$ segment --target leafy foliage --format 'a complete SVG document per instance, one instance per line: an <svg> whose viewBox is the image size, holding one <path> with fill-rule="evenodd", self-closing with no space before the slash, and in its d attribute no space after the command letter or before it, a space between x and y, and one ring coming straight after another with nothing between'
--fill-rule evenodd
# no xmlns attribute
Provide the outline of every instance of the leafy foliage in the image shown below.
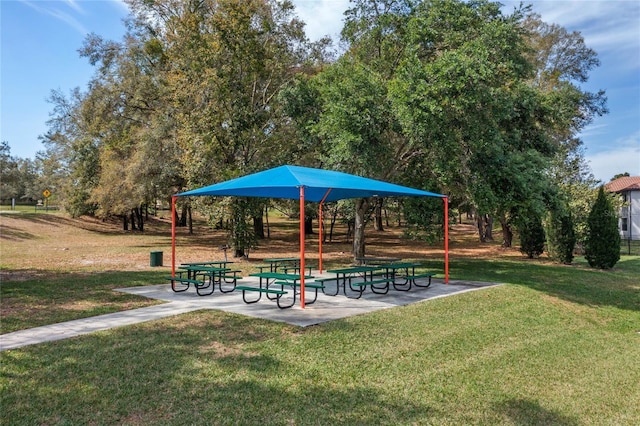
<svg viewBox="0 0 640 426"><path fill-rule="evenodd" d="M620 258L620 247L621 241L618 226L618 218L611 201L609 197L605 194L603 185L601 186L588 218L588 229L587 238L585 244L585 257L591 267L603 269L610 269L617 263Z"/></svg>
<svg viewBox="0 0 640 426"><path fill-rule="evenodd" d="M578 204L593 183L576 135L598 115L606 113L604 92L590 93L579 88L599 61L578 33L544 23L525 6L504 15L499 3L483 0L353 0L341 34L344 50L333 62L327 39L309 44L291 1L261 0L153 0L126 0L131 10L127 36L117 43L89 34L80 52L97 70L85 93L77 89L67 97L53 91L51 99L55 107L45 137L47 163L42 163L72 214L124 215L146 204L166 201L179 190L218 182L287 162L340 170L448 194L453 207L473 212L491 224L495 218L502 224L504 245L510 246L514 228L529 211L541 218L560 197L568 197L580 244L586 219ZM259 224L261 217L232 214L225 201L199 201L192 203L216 223L233 222L231 239L242 253L250 226L237 224L239 216ZM364 228L369 202L357 201L354 255L364 254ZM417 210L407 212L412 224L422 229L440 226L433 213ZM374 223L381 228L379 208ZM249 209L261 216L264 209Z"/></svg>
<svg viewBox="0 0 640 426"><path fill-rule="evenodd" d="M544 252L545 238L545 234L541 219L539 216L534 213L530 214L518 221L518 230L520 237L520 251L528 256L528 258L537 258Z"/></svg>
<svg viewBox="0 0 640 426"><path fill-rule="evenodd" d="M577 239L574 229L574 224L571 212L568 208L554 209L550 212L546 231L548 247L548 252L551 258L559 262L566 264L571 264L574 257L574 251Z"/></svg>

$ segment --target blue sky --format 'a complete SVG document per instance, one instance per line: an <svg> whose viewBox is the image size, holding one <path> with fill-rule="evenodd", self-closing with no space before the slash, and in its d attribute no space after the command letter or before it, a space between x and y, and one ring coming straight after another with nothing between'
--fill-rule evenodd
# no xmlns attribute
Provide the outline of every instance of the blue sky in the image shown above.
<svg viewBox="0 0 640 426"><path fill-rule="evenodd" d="M0 140L9 142L12 156L33 158L36 152L44 149L37 137L47 131L46 122L53 107L45 101L52 89L59 89L66 93L75 87L85 88L94 71L85 58L80 58L77 51L88 33L93 32L109 39L120 40L124 32L123 18L127 17L127 7L120 0L0 0ZM592 91L603 89L607 91L609 114L599 118L582 133L581 137L585 144L585 154L597 179L608 181L614 174L624 172L640 176L640 1L634 0L535 0L529 2L545 22L558 24L570 31L579 31L585 39L586 44L598 53L602 66L592 71L590 80L582 88ZM307 34L312 40L324 35L337 37L342 25L343 12L349 5L348 0L294 0L298 14L307 24ZM507 12L520 2L503 0Z"/></svg>

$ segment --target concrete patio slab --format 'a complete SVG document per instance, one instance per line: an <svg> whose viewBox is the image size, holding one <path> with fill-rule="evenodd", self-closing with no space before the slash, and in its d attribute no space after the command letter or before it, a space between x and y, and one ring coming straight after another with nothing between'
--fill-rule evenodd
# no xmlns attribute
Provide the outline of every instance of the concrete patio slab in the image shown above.
<svg viewBox="0 0 640 426"><path fill-rule="evenodd" d="M482 289L498 285L494 283L455 281L445 284L440 279L434 279L430 288L413 288L407 292L391 290L385 295L375 294L367 290L360 299L347 298L343 295L329 296L320 293L316 302L301 309L298 301L294 307L286 309L279 309L274 301L268 300L265 296L255 304L244 304L241 292L222 293L217 291L208 296L198 296L193 289L179 293L173 292L169 284L165 284L117 289L118 291L163 301L168 303L148 307L98 316L8 333L0 335L0 351L7 350L38 343L59 340L103 330L150 321L204 309L213 309L305 327L352 316L390 308ZM248 277L238 282L242 285L257 285L257 278ZM306 300L310 300L313 296L312 292L307 292Z"/></svg>

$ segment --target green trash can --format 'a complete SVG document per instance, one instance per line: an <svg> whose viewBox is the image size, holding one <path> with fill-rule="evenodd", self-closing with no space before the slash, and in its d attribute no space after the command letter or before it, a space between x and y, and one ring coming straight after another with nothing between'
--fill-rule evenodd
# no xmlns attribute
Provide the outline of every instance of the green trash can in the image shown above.
<svg viewBox="0 0 640 426"><path fill-rule="evenodd" d="M153 267L159 266L163 266L163 252L161 251L154 251L150 253L150 266Z"/></svg>

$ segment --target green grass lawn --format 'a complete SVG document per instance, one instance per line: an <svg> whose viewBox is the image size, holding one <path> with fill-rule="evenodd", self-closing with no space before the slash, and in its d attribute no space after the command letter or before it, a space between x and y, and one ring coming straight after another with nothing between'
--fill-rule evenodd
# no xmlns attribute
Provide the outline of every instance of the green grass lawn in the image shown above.
<svg viewBox="0 0 640 426"><path fill-rule="evenodd" d="M62 273L56 272L46 273L41 271L35 272L31 271L28 275L36 275L40 278L23 281L11 281L3 282L0 291L2 311L2 320L0 324L0 332L5 333L45 325L154 305L163 302L113 291L114 288L131 287L162 283L167 273L162 271L142 272Z"/></svg>
<svg viewBox="0 0 640 426"><path fill-rule="evenodd" d="M563 266L520 260L456 260L452 262L452 278L506 282L503 286L377 312L305 328L213 311L204 311L70 339L0 353L0 386L3 424L297 424L390 424L640 425L640 257L623 257L613 271L595 271L581 265ZM17 298L32 297L33 302L47 298L46 285L33 282L35 295L14 294ZM66 303L83 299L86 289L79 284L65 296Z"/></svg>

